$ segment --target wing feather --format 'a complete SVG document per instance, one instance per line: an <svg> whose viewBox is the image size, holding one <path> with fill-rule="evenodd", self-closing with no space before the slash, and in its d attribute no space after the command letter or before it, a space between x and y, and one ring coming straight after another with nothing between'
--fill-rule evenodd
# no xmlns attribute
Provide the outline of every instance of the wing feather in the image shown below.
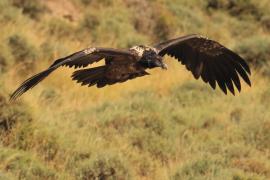
<svg viewBox="0 0 270 180"><path fill-rule="evenodd" d="M235 94L234 85L240 93L241 89L241 85L240 81L239 76L251 87L251 83L249 77L251 74L250 68L244 59L234 52L217 42L195 34L193 35L189 35L167 41L154 46L158 50L158 54L162 56L167 55L175 58L184 65L186 66L187 70L191 71L194 77L194 78L198 79L200 76L205 83L209 83L214 90L217 82L222 91L227 95L227 89L233 94Z"/></svg>
<svg viewBox="0 0 270 180"><path fill-rule="evenodd" d="M88 48L81 51L72 54L68 56L57 60L46 70L31 77L22 83L19 87L19 88L14 91L10 98L10 100L14 100L20 96L27 91L35 86L44 79L51 73L58 68L62 66L74 67L76 68L81 67L85 67L88 65L101 60L105 58L108 58L120 56L125 56L125 57L129 56L130 57L126 59L134 58L132 53L128 51L108 48Z"/></svg>

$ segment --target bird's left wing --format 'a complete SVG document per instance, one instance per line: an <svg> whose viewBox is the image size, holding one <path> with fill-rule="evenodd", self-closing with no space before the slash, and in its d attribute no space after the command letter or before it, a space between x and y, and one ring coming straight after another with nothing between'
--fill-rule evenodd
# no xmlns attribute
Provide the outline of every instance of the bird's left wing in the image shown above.
<svg viewBox="0 0 270 180"><path fill-rule="evenodd" d="M198 35L189 35L174 39L170 40L159 44L154 47L158 50L158 54L162 56L167 55L171 56L177 59L184 65L185 65L188 70L192 72L193 75L197 80L200 76L204 82L209 83L214 90L216 86L216 82L226 95L227 93L227 88L234 95L234 84L240 93L241 87L239 76L240 75L247 84L251 85L250 78L249 80L250 70L248 64L238 55L232 51L215 41L202 37Z"/></svg>
<svg viewBox="0 0 270 180"><path fill-rule="evenodd" d="M122 50L109 48L88 48L81 51L75 53L63 58L61 58L57 60L47 69L31 77L23 82L17 90L12 94L10 100L14 100L20 96L28 90L32 88L40 82L56 69L61 66L76 67L74 68L80 67L84 67L88 65L101 60L105 58L110 58L122 56L132 58L134 58L132 53L126 50Z"/></svg>

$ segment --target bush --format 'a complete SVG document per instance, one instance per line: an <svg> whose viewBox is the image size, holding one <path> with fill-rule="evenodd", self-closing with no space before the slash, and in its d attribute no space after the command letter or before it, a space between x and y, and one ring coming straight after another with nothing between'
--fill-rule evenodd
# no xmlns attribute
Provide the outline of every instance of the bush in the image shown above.
<svg viewBox="0 0 270 180"><path fill-rule="evenodd" d="M270 96L270 88L269 87L263 92L262 93L262 94L260 98L260 102L263 106L267 107L270 106L270 100L269 102Z"/></svg>
<svg viewBox="0 0 270 180"><path fill-rule="evenodd" d="M12 35L8 38L8 45L12 54L14 58L16 63L22 63L28 68L30 68L34 61L36 60L37 56L37 51L35 47L31 44L28 41L24 36L16 34Z"/></svg>
<svg viewBox="0 0 270 180"><path fill-rule="evenodd" d="M122 9L119 9L115 7L110 7L112 8L103 9L99 15L102 20L97 28L93 31L92 32L92 38L95 43L105 42L109 43L109 42L113 43L113 46L116 46L120 48L125 48L130 47L135 45L133 44L141 43L145 42L145 36L142 35L137 33L131 23L130 24L129 14L126 10ZM110 18L113 17L115 18Z"/></svg>
<svg viewBox="0 0 270 180"><path fill-rule="evenodd" d="M41 51L40 55L41 57L39 58L44 59L51 60L55 58L55 42L54 44L53 40L48 40L44 42L40 45L40 53Z"/></svg>
<svg viewBox="0 0 270 180"><path fill-rule="evenodd" d="M251 0L208 0L206 4L206 8L209 10L213 9L217 10L219 9L227 11L230 15L241 19L247 19L260 20L263 14L262 10Z"/></svg>
<svg viewBox="0 0 270 180"><path fill-rule="evenodd" d="M62 19L56 18L51 18L48 23L49 24L46 24L47 31L50 36L53 36L57 38L65 38L70 36L74 33L75 33L74 29L72 25L66 21Z"/></svg>
<svg viewBox="0 0 270 180"><path fill-rule="evenodd" d="M15 175L20 179L49 179L55 179L56 175L56 173L52 170L48 168L30 155L21 151L18 151L6 148L1 148L0 151L0 159L1 167L2 167L4 171L10 172Z"/></svg>
<svg viewBox="0 0 270 180"><path fill-rule="evenodd" d="M151 155L150 157L164 163L168 163L168 160L174 156L176 152L176 148L171 145L177 140L175 134L177 134L175 125L167 115L170 104L162 104L162 101L157 97L155 93L148 91L138 91L133 93L127 94L123 101L110 103L105 103L96 108L95 113L97 113L100 120L98 124L101 130L102 137L103 137L109 140L111 139L112 132L128 138L131 146L143 153L147 153ZM128 104L125 99L130 99Z"/></svg>
<svg viewBox="0 0 270 180"><path fill-rule="evenodd" d="M175 21L174 17L165 7L161 6L157 6L156 9L159 9L159 11L155 11L153 15L154 15L154 19L155 23L153 32L155 37L157 37L158 41L162 41L167 40L172 36L172 33L175 28Z"/></svg>
<svg viewBox="0 0 270 180"><path fill-rule="evenodd" d="M91 4L93 1L94 0L80 0L82 4L87 5Z"/></svg>
<svg viewBox="0 0 270 180"><path fill-rule="evenodd" d="M7 62L6 58L1 55L0 56L0 74L5 71L7 66Z"/></svg>
<svg viewBox="0 0 270 180"><path fill-rule="evenodd" d="M263 27L266 31L270 31L270 15L266 15L262 17L261 22L261 23Z"/></svg>
<svg viewBox="0 0 270 180"><path fill-rule="evenodd" d="M14 61L14 57L10 50L10 48L8 44L6 43L4 43L0 45L0 74L4 72L9 69L10 65L13 65Z"/></svg>
<svg viewBox="0 0 270 180"><path fill-rule="evenodd" d="M9 22L7 23L13 22L13 23L17 21L18 19L19 14L20 16L20 11L11 5L10 1L8 0L1 0L0 3L0 13L1 11L0 18L0 22L6 23Z"/></svg>
<svg viewBox="0 0 270 180"><path fill-rule="evenodd" d="M48 89L43 90L40 95L40 102L45 104L52 103L56 103L55 101L60 97L60 93L56 91L57 90L50 88L46 88Z"/></svg>
<svg viewBox="0 0 270 180"><path fill-rule="evenodd" d="M178 35L179 34L174 34L172 33L179 32L185 32L189 34L194 33L198 33L200 29L202 29L203 26L205 22L204 21L202 17L204 15L200 13L199 8L197 12L196 10L197 6L194 6L194 4L198 4L199 6L199 1L194 2L193 6L192 7L188 7L180 1L174 0L170 0L172 1L166 1L166 5L168 9L169 10L167 11L171 13L170 17L169 15L164 16L172 23L173 23L169 28L171 29L171 33L174 35ZM160 11L156 12L159 13L159 12ZM196 13L193 12L196 11Z"/></svg>
<svg viewBox="0 0 270 180"><path fill-rule="evenodd" d="M113 0L80 0L80 1L83 5L87 5L94 4L94 3L99 4L103 6L111 6L113 4Z"/></svg>
<svg viewBox="0 0 270 180"><path fill-rule="evenodd" d="M205 84L201 84L198 82L194 82L196 81L192 82L189 82L185 83L182 85L177 87L172 90L172 94L175 102L182 104L182 106L186 106L197 105L203 104L208 101L211 101L210 94L212 94L212 97L215 93L214 90L212 90L210 86L208 86Z"/></svg>
<svg viewBox="0 0 270 180"><path fill-rule="evenodd" d="M53 132L48 133L50 132L42 131L44 132L40 132L35 139L36 142L38 146L37 149L38 154L39 152L40 157L46 161L53 161L58 155L61 149L59 141L59 137L54 134L53 133Z"/></svg>
<svg viewBox="0 0 270 180"><path fill-rule="evenodd" d="M100 23L97 15L93 13L89 12L91 13L87 13L85 14L80 26L81 28L91 32L92 31L96 30L97 27Z"/></svg>
<svg viewBox="0 0 270 180"><path fill-rule="evenodd" d="M132 18L132 22L134 29L140 33L150 35L148 36L154 35L150 33L152 33L155 25L155 21L153 21L154 17L154 15L153 8L150 8L153 4L147 0L125 0L126 8L133 14L131 18ZM143 21L142 19L143 16Z"/></svg>
<svg viewBox="0 0 270 180"><path fill-rule="evenodd" d="M270 142L270 132L269 130L270 126L270 122L268 119L258 118L257 122L253 122L246 125L245 130L244 137L247 144L251 144L255 146L258 149L263 151L269 149L270 147L269 140Z"/></svg>
<svg viewBox="0 0 270 180"><path fill-rule="evenodd" d="M144 130L142 129L138 129L136 130L132 130L131 136L130 139L132 146L136 147L137 148L142 152L148 152L151 156L153 159L157 159L158 160L163 164L167 164L172 157L174 157L175 152L176 148L172 146L172 145L174 141L173 137L169 137L172 138L169 140L168 138L160 136L149 129Z"/></svg>
<svg viewBox="0 0 270 180"><path fill-rule="evenodd" d="M213 158L215 157L205 157L201 158L194 160L188 162L182 167L175 172L172 177L173 180L182 179L220 179L220 177L224 177L224 174L220 174L222 173L218 171L220 171L225 167L227 166L226 163L221 160L217 160ZM230 179L228 175L226 177Z"/></svg>
<svg viewBox="0 0 270 180"><path fill-rule="evenodd" d="M18 124L26 123L32 121L32 119L26 108L25 109L24 105L16 103L17 104L11 104L7 101L5 96L1 94L0 95L0 132L1 134L6 133L6 132L11 130L12 128Z"/></svg>
<svg viewBox="0 0 270 180"><path fill-rule="evenodd" d="M48 10L40 1L34 0L12 0L13 5L18 8L20 8L22 9L22 13L28 15L30 18L35 19L39 19L41 15L42 14Z"/></svg>
<svg viewBox="0 0 270 180"><path fill-rule="evenodd" d="M255 67L260 68L265 75L270 74L270 69L269 71L270 65L270 38L266 37L264 37L254 36L240 42L235 46L235 51L241 54L241 56L245 59L251 64Z"/></svg>
<svg viewBox="0 0 270 180"><path fill-rule="evenodd" d="M126 162L121 159L120 156L115 155L110 153L98 153L91 157L83 161L78 163L76 166L76 178L79 179L85 180L92 179L104 179L108 180L113 179L123 179L121 180L130 179L132 176L132 171L126 163Z"/></svg>

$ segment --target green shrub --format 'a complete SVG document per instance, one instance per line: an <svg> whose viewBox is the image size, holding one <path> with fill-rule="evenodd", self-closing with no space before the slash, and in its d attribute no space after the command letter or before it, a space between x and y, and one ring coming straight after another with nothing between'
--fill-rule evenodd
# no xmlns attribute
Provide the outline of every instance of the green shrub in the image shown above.
<svg viewBox="0 0 270 180"><path fill-rule="evenodd" d="M141 156L139 160L139 168L138 172L141 176L145 177L149 176L148 177L154 174L157 167L155 161L155 159L148 156L148 154L144 153L145 154L141 154Z"/></svg>
<svg viewBox="0 0 270 180"><path fill-rule="evenodd" d="M221 9L225 8L228 2L227 0L207 0L206 7L208 9Z"/></svg>
<svg viewBox="0 0 270 180"><path fill-rule="evenodd" d="M15 177L10 175L10 173L6 173L2 172L0 174L0 179L3 180L8 180L17 179Z"/></svg>
<svg viewBox="0 0 270 180"><path fill-rule="evenodd" d="M0 160L2 171L10 172L15 175L20 179L49 179L56 179L56 172L48 168L43 164L34 158L30 155L22 151L18 151L11 149L1 147L0 152Z"/></svg>
<svg viewBox="0 0 270 180"><path fill-rule="evenodd" d="M80 0L80 2L84 5L89 5L98 4L104 6L111 6L113 4L113 0Z"/></svg>
<svg viewBox="0 0 270 180"><path fill-rule="evenodd" d="M216 93L215 91L211 89L211 87L201 83L193 81L194 82L190 81L192 82L187 82L180 86L175 87L177 88L172 89L172 94L174 98L174 102L175 101L183 105L183 106L198 105L203 104L208 101L211 101L211 99L209 95L212 94L214 95Z"/></svg>
<svg viewBox="0 0 270 180"><path fill-rule="evenodd" d="M46 161L53 161L56 157L60 151L61 148L60 147L59 138L51 132L51 134L47 134L47 132L43 132L39 134L39 136L36 141L38 141L39 142L37 150L41 157Z"/></svg>
<svg viewBox="0 0 270 180"><path fill-rule="evenodd" d="M270 137L270 130L269 132L270 125L270 121L261 117L260 116L257 120L257 122L253 122L246 125L245 130L244 137L247 144L251 144L255 146L257 149L262 150L266 150L270 148L270 143L269 145Z"/></svg>
<svg viewBox="0 0 270 180"><path fill-rule="evenodd" d="M132 147L142 152L146 152L151 154L151 158L156 159L163 163L168 163L168 159L169 159L175 155L176 149L172 145L175 141L176 136L174 135L178 133L176 131L177 129L171 120L166 114L170 109L168 104L163 104L163 101L158 98L155 93L147 91L140 91L128 94L127 94L125 99L129 98L129 104L125 100L118 102L108 103L102 104L98 107L96 107L95 113L97 113L100 120L98 124L101 130L101 135L110 141L112 133L108 132L120 133L122 137L127 137Z"/></svg>
<svg viewBox="0 0 270 180"><path fill-rule="evenodd" d="M137 33L132 25L130 21L129 14L126 9L119 9L115 7L110 7L112 8L103 9L99 15L102 20L101 22L100 20L100 25L93 31L92 32L92 38L95 43L105 42L109 43L109 42L113 43L113 46L116 46L120 48L124 48L134 46L134 44L143 43L145 42L145 36ZM113 18L110 17L115 17Z"/></svg>
<svg viewBox="0 0 270 180"><path fill-rule="evenodd" d="M148 152L152 157L153 158L158 160L164 164L168 163L170 158L174 157L175 151L176 148L172 146L174 139L173 137L166 137L160 136L154 132L149 129L135 129L130 131L131 132L130 139L131 145L137 148L142 152Z"/></svg>
<svg viewBox="0 0 270 180"><path fill-rule="evenodd" d="M15 35L11 35L8 39L8 45L12 54L14 58L16 63L20 63L24 64L28 68L31 66L36 59L37 57L37 51L35 47L23 36L22 35L14 34Z"/></svg>
<svg viewBox="0 0 270 180"><path fill-rule="evenodd" d="M57 18L51 18L47 24L46 23L47 33L51 36L52 36L56 38L64 38L72 36L75 32L75 28L69 23L65 20Z"/></svg>
<svg viewBox="0 0 270 180"><path fill-rule="evenodd" d="M0 56L0 74L5 71L7 66L7 62L6 58L1 55Z"/></svg>
<svg viewBox="0 0 270 180"><path fill-rule="evenodd" d="M12 104L9 103L4 95L1 94L0 97L0 132L2 133L6 133L6 132L11 130L12 128L18 124L26 123L31 122L32 119L30 114L28 113L27 108L25 108L23 104L16 103Z"/></svg>
<svg viewBox="0 0 270 180"><path fill-rule="evenodd" d="M266 37L255 36L253 37L249 37L249 38L238 43L235 47L235 51L241 54L241 56L245 59L251 64L255 67L261 68L262 72L265 74L270 74L269 70L270 64L270 38Z"/></svg>
<svg viewBox="0 0 270 180"><path fill-rule="evenodd" d="M46 89L41 92L40 98L40 102L43 103L52 103L52 102L56 103L55 100L60 97L60 95L56 90L51 88L48 88Z"/></svg>
<svg viewBox="0 0 270 180"><path fill-rule="evenodd" d="M250 23L250 21L242 21L234 19L231 19L229 25L227 25L231 28L231 32L232 37L241 39L241 41L245 39L246 37L250 37L251 34L259 28L257 27L261 25L258 23L255 25L254 26L255 22L254 23ZM241 43L238 41L237 41L237 42Z"/></svg>
<svg viewBox="0 0 270 180"><path fill-rule="evenodd" d="M158 6L157 8L155 4L148 0L139 0L141 1L135 0L127 0L129 1L124 1L126 8L131 13L132 13L131 19L132 25L137 32L143 34L154 37L154 38L158 38L159 35L154 34L154 30L156 29L156 31L161 27L158 23L158 18L161 18L159 14L161 11L157 12ZM148 8L150 7L156 7L154 8ZM165 28L168 30L168 27Z"/></svg>
<svg viewBox="0 0 270 180"><path fill-rule="evenodd" d="M91 12L87 13L84 16L82 21L81 22L80 28L87 30L85 31L91 31L89 32L96 30L97 27L100 23L100 19L97 17L99 16Z"/></svg>
<svg viewBox="0 0 270 180"><path fill-rule="evenodd" d="M256 20L260 20L262 16L262 13L256 4L255 4L250 0L240 0L236 1L230 0L229 3L230 3L228 7L227 8L232 16L243 18L254 18Z"/></svg>
<svg viewBox="0 0 270 180"><path fill-rule="evenodd" d="M17 21L18 19L19 14L20 16L20 11L11 5L10 1L8 0L1 0L0 3L0 23L8 23L13 22L13 23Z"/></svg>
<svg viewBox="0 0 270 180"><path fill-rule="evenodd" d="M260 20L263 14L262 10L251 0L208 0L206 4L206 7L209 11L209 9L213 9L217 10L219 9L227 11L230 15L241 19L246 19Z"/></svg>
<svg viewBox="0 0 270 180"><path fill-rule="evenodd" d="M175 21L174 17L165 7L161 6L157 6L156 9L160 10L159 11L155 11L153 15L154 15L154 19L155 23L153 32L156 37L157 37L158 41L162 41L167 40L172 36L172 33L175 28Z"/></svg>
<svg viewBox="0 0 270 180"><path fill-rule="evenodd" d="M190 179L188 178L195 179L219 179L214 177L218 176L218 170L220 170L222 168L223 164L223 162L219 162L211 159L212 158L203 158L201 159L200 159L186 163L185 166L184 166L177 171L175 173L172 177L171 179L175 180L182 179Z"/></svg>
<svg viewBox="0 0 270 180"><path fill-rule="evenodd" d="M172 16L165 15L167 16L164 17L169 19L167 21L171 22L169 27L171 31L171 32L174 36L178 36L180 34L175 34L177 31L177 33L181 32L185 32L189 34L194 33L199 33L199 30L203 27L204 23L204 21L202 17L202 15L199 10L195 14L194 12L200 3L200 2L195 1L193 5L189 5L192 7L190 7L180 1L176 0L172 0L170 1L166 1L166 5L168 9L168 12L170 12ZM199 4L195 6L194 5L194 4ZM159 11L156 12L159 13Z"/></svg>
<svg viewBox="0 0 270 180"><path fill-rule="evenodd" d="M269 87L264 91L263 91L261 96L260 99L260 103L265 106L268 107L266 106L270 106L270 100L269 102L270 96L270 88Z"/></svg>
<svg viewBox="0 0 270 180"><path fill-rule="evenodd" d="M92 179L104 179L108 180L119 179L123 179L123 180L132 178L132 173L133 173L129 166L120 156L116 155L115 155L110 152L111 153L97 153L95 154L91 157L90 158L80 162L76 165L76 178L79 179L85 180Z"/></svg>
<svg viewBox="0 0 270 180"><path fill-rule="evenodd" d="M87 5L91 4L93 1L94 0L80 0L82 4Z"/></svg>
<svg viewBox="0 0 270 180"><path fill-rule="evenodd" d="M4 43L0 45L0 73L6 72L10 67L10 65L13 65L14 61L14 57L11 51L10 52L10 48L8 44L6 43Z"/></svg>
<svg viewBox="0 0 270 180"><path fill-rule="evenodd" d="M34 0L12 0L13 5L18 8L22 9L22 13L27 15L31 18L35 19L39 19L42 14L47 11L46 5L45 7L40 1Z"/></svg>
<svg viewBox="0 0 270 180"><path fill-rule="evenodd" d="M261 22L261 23L263 27L266 31L270 31L270 15L266 15L262 17Z"/></svg>
<svg viewBox="0 0 270 180"><path fill-rule="evenodd" d="M43 42L40 46L40 55L41 57L39 58L43 59L52 60L54 58L55 54L54 55L55 51L55 44L51 41L54 41L50 39L50 40L48 39L47 41Z"/></svg>

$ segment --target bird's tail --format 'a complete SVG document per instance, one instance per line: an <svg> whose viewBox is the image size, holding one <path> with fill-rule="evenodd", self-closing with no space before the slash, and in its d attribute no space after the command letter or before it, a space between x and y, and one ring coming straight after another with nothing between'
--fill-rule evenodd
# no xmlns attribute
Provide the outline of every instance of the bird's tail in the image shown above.
<svg viewBox="0 0 270 180"><path fill-rule="evenodd" d="M72 75L72 79L78 82L79 84L80 82L82 86L85 85L91 86L96 85L100 88L103 87L108 84L108 81L105 76L105 71L106 67L104 66L100 66L98 67L92 68L75 71Z"/></svg>

